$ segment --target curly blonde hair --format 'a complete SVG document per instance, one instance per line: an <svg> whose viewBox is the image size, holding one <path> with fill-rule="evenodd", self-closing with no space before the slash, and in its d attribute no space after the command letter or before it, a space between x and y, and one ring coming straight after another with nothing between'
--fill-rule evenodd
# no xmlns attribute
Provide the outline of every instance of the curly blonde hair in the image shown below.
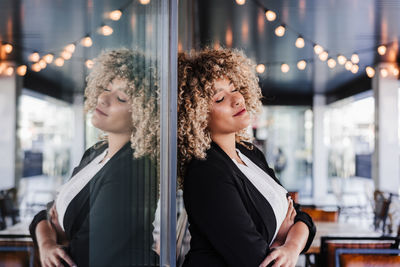
<svg viewBox="0 0 400 267"><path fill-rule="evenodd" d="M182 186L185 169L187 165L193 158L202 159L206 158L206 150L210 148L211 138L208 128L208 121L212 98L214 94L213 85L215 80L223 78L228 78L244 97L247 111L253 116L260 111L262 94L259 86L254 63L239 50L222 48L218 49L206 48L198 52L184 53L180 53L178 59L178 165L178 182L180 187ZM251 141L252 137L244 129L236 133L236 142Z"/></svg>
<svg viewBox="0 0 400 267"><path fill-rule="evenodd" d="M85 112L93 112L96 108L98 97L114 78L119 78L127 80L127 87L125 92L131 100L131 106L133 129L130 140L131 146L134 150L133 156L136 158L147 155L157 158L159 151L159 120L158 97L159 89L156 70L156 62L150 57L146 57L143 53L123 48L116 50L102 52L94 61L95 63L91 73L86 77L87 85L85 91ZM107 136L105 135L99 139L107 141Z"/></svg>

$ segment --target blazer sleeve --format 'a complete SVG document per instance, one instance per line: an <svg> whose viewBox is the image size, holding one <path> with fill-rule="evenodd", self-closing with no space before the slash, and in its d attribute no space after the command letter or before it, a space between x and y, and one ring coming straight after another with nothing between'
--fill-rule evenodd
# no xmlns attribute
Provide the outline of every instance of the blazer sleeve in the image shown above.
<svg viewBox="0 0 400 267"><path fill-rule="evenodd" d="M239 267L252 266L258 266L265 258L269 252L269 245L257 230L242 201L233 179L226 174L220 166L214 163L214 166L199 166L187 170L187 174L184 183L184 202L190 219L190 223L195 225L206 237L215 249L229 266Z"/></svg>

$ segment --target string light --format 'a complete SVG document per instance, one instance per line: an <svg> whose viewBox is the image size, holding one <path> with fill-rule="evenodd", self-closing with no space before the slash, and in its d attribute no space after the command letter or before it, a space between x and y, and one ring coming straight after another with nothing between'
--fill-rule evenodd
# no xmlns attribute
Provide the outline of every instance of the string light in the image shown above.
<svg viewBox="0 0 400 267"><path fill-rule="evenodd" d="M29 61L34 62L36 62L40 60L40 56L38 52L32 52L34 53L30 54L29 58L28 56Z"/></svg>
<svg viewBox="0 0 400 267"><path fill-rule="evenodd" d="M313 48L314 48L315 55L316 54L318 55L324 51L323 47L317 44L315 44Z"/></svg>
<svg viewBox="0 0 400 267"><path fill-rule="evenodd" d="M244 5L246 1L244 0L236 0L236 3L239 5ZM146 0L140 0L141 3Z"/></svg>
<svg viewBox="0 0 400 267"><path fill-rule="evenodd" d="M31 67L32 70L36 72L39 72L41 69L40 65L38 64L40 63L34 63Z"/></svg>
<svg viewBox="0 0 400 267"><path fill-rule="evenodd" d="M275 20L276 18L277 17L275 12L271 10L266 10L265 13L266 19L271 22Z"/></svg>
<svg viewBox="0 0 400 267"><path fill-rule="evenodd" d="M263 64L258 64L256 67L256 72L260 74L264 72L265 70L265 65Z"/></svg>
<svg viewBox="0 0 400 267"><path fill-rule="evenodd" d="M387 69L384 68L380 70L380 73L383 78L384 78L388 76L388 72Z"/></svg>
<svg viewBox="0 0 400 267"><path fill-rule="evenodd" d="M319 54L319 59L322 61L326 61L327 60L329 56L328 52L324 51Z"/></svg>
<svg viewBox="0 0 400 267"><path fill-rule="evenodd" d="M38 63L41 69L42 69L46 68L47 64L45 60L43 59L41 59Z"/></svg>
<svg viewBox="0 0 400 267"><path fill-rule="evenodd" d="M73 55L69 52L65 50L61 52L60 56L65 60L69 60L72 56Z"/></svg>
<svg viewBox="0 0 400 267"><path fill-rule="evenodd" d="M378 54L382 56L385 55L387 49L385 45L380 45L377 49Z"/></svg>
<svg viewBox="0 0 400 267"><path fill-rule="evenodd" d="M345 69L349 71L350 71L353 65L351 61L346 61L345 65Z"/></svg>
<svg viewBox="0 0 400 267"><path fill-rule="evenodd" d="M333 69L336 65L336 63L335 59L331 58L329 58L327 62L327 63L329 67L329 68Z"/></svg>
<svg viewBox="0 0 400 267"><path fill-rule="evenodd" d="M108 25L104 25L102 26L98 29L98 33L104 35L104 36L108 36L112 34L113 33L113 29L109 26Z"/></svg>
<svg viewBox="0 0 400 267"><path fill-rule="evenodd" d="M357 73L359 69L358 65L354 64L351 68L351 72L354 74L356 74Z"/></svg>
<svg viewBox="0 0 400 267"><path fill-rule="evenodd" d="M47 55L43 56L43 58L47 64L51 64L53 60L54 56L53 54L49 53L50 54L45 54Z"/></svg>
<svg viewBox="0 0 400 267"><path fill-rule="evenodd" d="M56 59L54 63L56 66L61 67L64 65L64 59L61 57L60 57Z"/></svg>
<svg viewBox="0 0 400 267"><path fill-rule="evenodd" d="M375 69L369 66L367 66L366 69L366 73L369 78L370 78L374 77L375 73Z"/></svg>
<svg viewBox="0 0 400 267"><path fill-rule="evenodd" d="M114 21L118 21L120 19L122 15L122 11L120 10L115 10L111 12L110 11L108 18Z"/></svg>
<svg viewBox="0 0 400 267"><path fill-rule="evenodd" d="M16 71L19 76L24 76L26 74L27 70L27 66L26 65L22 65L16 68L18 69Z"/></svg>
<svg viewBox="0 0 400 267"><path fill-rule="evenodd" d="M85 64L88 69L91 69L93 67L94 63L92 60L89 59L85 61Z"/></svg>
<svg viewBox="0 0 400 267"><path fill-rule="evenodd" d="M303 48L305 45L304 37L303 39L300 35L296 40L295 45L297 48Z"/></svg>
<svg viewBox="0 0 400 267"><path fill-rule="evenodd" d="M337 58L337 60L340 65L344 65L345 64L347 60L346 57L340 54L339 54Z"/></svg>
<svg viewBox="0 0 400 267"><path fill-rule="evenodd" d="M5 75L10 76L14 73L14 68L10 66L8 67L7 67L5 71Z"/></svg>
<svg viewBox="0 0 400 267"><path fill-rule="evenodd" d="M281 70L283 73L287 73L290 69L289 65L285 63L281 65Z"/></svg>
<svg viewBox="0 0 400 267"><path fill-rule="evenodd" d="M93 43L92 40L88 34L86 37L85 35L85 37L81 39L81 42L82 46L87 47L91 47Z"/></svg>
<svg viewBox="0 0 400 267"><path fill-rule="evenodd" d="M399 74L399 70L396 66L393 70L393 74L394 76L398 76Z"/></svg>
<svg viewBox="0 0 400 267"><path fill-rule="evenodd" d="M307 64L305 60L300 60L299 62L298 60L297 67L299 70L303 70L305 69Z"/></svg>
<svg viewBox="0 0 400 267"><path fill-rule="evenodd" d="M354 53L353 55L352 53L351 60L354 65L355 64L359 63L359 58L358 54Z"/></svg>
<svg viewBox="0 0 400 267"><path fill-rule="evenodd" d="M145 5L146 5L150 3L150 0L139 0L140 4ZM244 4L245 1L246 0L242 0Z"/></svg>
<svg viewBox="0 0 400 267"><path fill-rule="evenodd" d="M11 44L7 43L3 45L3 48L6 53L9 54L12 52L13 48L13 46Z"/></svg>
<svg viewBox="0 0 400 267"><path fill-rule="evenodd" d="M67 51L72 54L73 53L74 53L76 45L75 47L75 44L72 43L70 44L66 46L65 46L64 50Z"/></svg>
<svg viewBox="0 0 400 267"><path fill-rule="evenodd" d="M286 29L283 25L278 26L275 30L275 34L279 37L280 37L284 36Z"/></svg>

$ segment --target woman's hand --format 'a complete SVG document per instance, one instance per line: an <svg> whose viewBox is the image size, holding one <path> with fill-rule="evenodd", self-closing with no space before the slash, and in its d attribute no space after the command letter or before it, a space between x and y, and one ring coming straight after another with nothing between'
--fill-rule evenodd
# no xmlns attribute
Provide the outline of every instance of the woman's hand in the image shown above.
<svg viewBox="0 0 400 267"><path fill-rule="evenodd" d="M286 216L280 227L280 228L274 241L271 246L271 248L279 247L280 246L284 244L288 233L290 228L294 223L295 216L297 215L296 211L293 204L293 201L289 196L288 201L288 208Z"/></svg>
<svg viewBox="0 0 400 267"><path fill-rule="evenodd" d="M274 261L273 267L295 267L296 264L300 253L297 246L292 246L288 244L278 247L274 248L272 251L265 259L260 265L260 267L265 267L269 264Z"/></svg>

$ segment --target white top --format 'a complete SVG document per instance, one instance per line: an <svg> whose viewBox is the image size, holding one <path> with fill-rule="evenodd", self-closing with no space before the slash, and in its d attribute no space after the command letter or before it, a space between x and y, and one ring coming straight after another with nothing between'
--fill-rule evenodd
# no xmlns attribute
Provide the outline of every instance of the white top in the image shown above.
<svg viewBox="0 0 400 267"><path fill-rule="evenodd" d="M73 199L87 184L108 161L108 158L102 162L101 161L107 153L108 149L106 149L103 153L99 155L87 165L83 168L77 173L66 183L58 190L58 194L55 202L58 215L58 220L61 227L65 232L63 222L64 216L66 211L69 204Z"/></svg>
<svg viewBox="0 0 400 267"><path fill-rule="evenodd" d="M232 159L234 162L243 173L258 190L270 204L272 208L275 215L277 228L274 235L271 241L271 245L275 238L282 223L286 216L288 208L287 191L280 185L270 176L247 157L241 153L237 148L236 150L238 154L241 159L246 165L240 164L234 159Z"/></svg>

